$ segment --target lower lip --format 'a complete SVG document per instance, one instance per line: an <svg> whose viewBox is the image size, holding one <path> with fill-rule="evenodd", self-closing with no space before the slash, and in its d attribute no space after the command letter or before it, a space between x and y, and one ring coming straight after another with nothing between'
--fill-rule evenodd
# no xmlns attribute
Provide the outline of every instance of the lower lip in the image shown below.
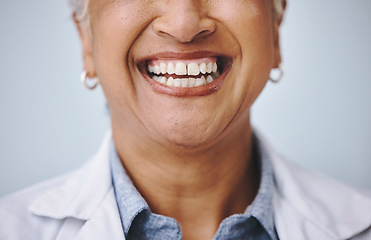
<svg viewBox="0 0 371 240"><path fill-rule="evenodd" d="M142 63L139 67L139 70L149 84L155 92L160 94L164 94L176 97L188 97L205 96L210 95L218 91L221 87L223 83L226 76L231 68L231 63L224 65L223 73L216 79L212 82L208 84L196 87L189 88L175 87L164 85L154 80L147 74L146 69L146 65Z"/></svg>

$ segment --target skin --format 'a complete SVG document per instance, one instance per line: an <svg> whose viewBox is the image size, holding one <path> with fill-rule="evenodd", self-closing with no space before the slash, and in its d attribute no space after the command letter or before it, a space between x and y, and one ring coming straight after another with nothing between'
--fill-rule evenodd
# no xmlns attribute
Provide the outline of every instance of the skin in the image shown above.
<svg viewBox="0 0 371 240"><path fill-rule="evenodd" d="M273 17L271 0L157 0L107 1L91 0L89 8L90 20L90 28L83 28L75 18L81 39L83 48L84 67L90 77L98 76L111 111L113 138L118 153L128 173L139 191L147 201L153 212L175 218L180 225L184 239L212 239L216 232L221 221L232 214L243 213L248 205L252 203L259 186L259 171L252 157L252 132L249 119L251 106L266 84L271 68L277 67L281 60L279 47L278 32L280 20ZM193 53L198 51L210 51L221 56L227 56L233 63L220 88L212 94L192 97L172 96L154 91L139 71L137 65L140 60L163 52L184 53Z"/></svg>

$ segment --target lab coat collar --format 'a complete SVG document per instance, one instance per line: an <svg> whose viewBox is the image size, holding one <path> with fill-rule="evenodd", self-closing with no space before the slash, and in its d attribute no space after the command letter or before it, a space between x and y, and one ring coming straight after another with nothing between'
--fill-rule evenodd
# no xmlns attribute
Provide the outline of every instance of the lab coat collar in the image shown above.
<svg viewBox="0 0 371 240"><path fill-rule="evenodd" d="M34 201L30 208L31 212L37 215L57 219L67 219L74 218L80 220L82 228L76 231L79 233L73 238L74 240L93 239L104 239L121 240L125 239L123 231L112 185L111 173L108 154L109 144L112 135L110 131L105 137L97 155L79 170L73 173L71 177L63 184L49 191ZM67 226L65 231L69 231ZM65 229L62 227L61 232Z"/></svg>
<svg viewBox="0 0 371 240"><path fill-rule="evenodd" d="M116 202L113 188L111 188L100 206L95 211L93 216L86 222L73 240L100 239L121 240L125 240L125 236L123 230Z"/></svg>
<svg viewBox="0 0 371 240"><path fill-rule="evenodd" d="M309 239L349 239L370 228L371 222L371 205L371 201L368 197L345 185L339 183L319 173L313 171L309 171L281 158L260 135L259 137L267 153L272 161L275 175L275 187L274 200L275 222L279 236L283 239L291 239L290 235L296 237L293 239L307 239L311 236L324 236L322 237ZM289 219L297 219L294 221Z"/></svg>
<svg viewBox="0 0 371 240"><path fill-rule="evenodd" d="M82 220L89 220L92 216L97 208L103 203L105 198L109 195L112 190L112 184L110 168L108 156L109 142L111 135L110 131L105 137L102 145L96 156L94 156L92 160L87 162L84 166L75 172L71 173L72 175L68 180L61 185L56 187L42 195L31 204L30 208L31 212L37 215L49 217L57 219L63 219L69 217L76 218Z"/></svg>
<svg viewBox="0 0 371 240"><path fill-rule="evenodd" d="M303 169L294 164L281 159L261 136L257 134L265 150L272 162L275 177L274 209L275 223L279 237L283 239L308 239L308 236L322 236L314 239L348 239L364 231L371 226L371 215L366 213L371 212L371 200L352 189L329 179L323 175L314 173ZM121 223L115 199L112 183L108 152L111 133L108 132L97 155L83 167L72 175L65 183L47 192L33 202L29 209L36 215L58 219L75 218L86 222L79 232L77 239L124 239Z"/></svg>

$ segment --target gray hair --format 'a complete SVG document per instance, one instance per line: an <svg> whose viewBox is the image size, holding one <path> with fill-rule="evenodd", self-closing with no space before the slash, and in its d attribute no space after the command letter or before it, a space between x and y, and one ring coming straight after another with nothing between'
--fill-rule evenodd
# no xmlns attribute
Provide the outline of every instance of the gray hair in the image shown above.
<svg viewBox="0 0 371 240"><path fill-rule="evenodd" d="M286 5L286 1L284 0L273 0L273 7L274 17L277 19L282 20L283 15L285 6Z"/></svg>
<svg viewBox="0 0 371 240"><path fill-rule="evenodd" d="M88 10L89 0L68 0L71 8L74 13L77 20L81 22L84 22L88 17Z"/></svg>
<svg viewBox="0 0 371 240"><path fill-rule="evenodd" d="M75 14L76 19L83 25L85 25L89 20L88 10L89 0L68 0L70 6ZM273 8L274 13L274 17L277 19L281 19L283 14L284 8L284 0L272 0L274 9Z"/></svg>

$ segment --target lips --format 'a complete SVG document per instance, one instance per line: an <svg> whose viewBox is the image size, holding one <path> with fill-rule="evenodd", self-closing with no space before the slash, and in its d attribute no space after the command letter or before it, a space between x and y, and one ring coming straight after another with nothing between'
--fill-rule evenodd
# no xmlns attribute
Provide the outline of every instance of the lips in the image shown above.
<svg viewBox="0 0 371 240"><path fill-rule="evenodd" d="M215 92L220 88L225 77L231 66L231 60L227 57L211 55L212 54L204 54L200 53L194 54L166 53L156 55L145 60L140 61L138 68L144 77L153 89L156 92L180 97L193 96L202 96L211 94Z"/></svg>

